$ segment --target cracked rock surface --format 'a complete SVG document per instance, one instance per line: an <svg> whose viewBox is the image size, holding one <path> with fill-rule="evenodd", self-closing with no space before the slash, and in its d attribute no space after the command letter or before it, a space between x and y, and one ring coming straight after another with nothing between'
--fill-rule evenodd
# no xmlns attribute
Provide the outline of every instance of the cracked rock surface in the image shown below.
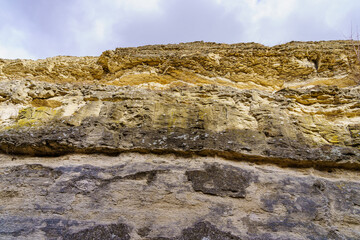
<svg viewBox="0 0 360 240"><path fill-rule="evenodd" d="M312 169L298 169L282 168L267 164L259 165L242 162L233 162L219 158L209 157L181 157L174 155L165 155L130 153L124 153L117 156L91 155L79 154L56 157L34 157L1 155L0 182L1 213L0 238L7 239L190 239L358 239L360 235L360 179L357 172L346 170L320 171Z"/></svg>
<svg viewBox="0 0 360 240"><path fill-rule="evenodd" d="M134 87L126 87L99 85L67 85L25 80L16 81L0 81L4 101L0 103L1 115L0 136L0 148L4 153L39 155L58 155L77 152L115 154L128 151L167 153L176 153L182 155L198 154L203 155L218 155L226 158L259 162L270 162L285 166L310 166L322 168L337 167L349 169L360 169L360 104L360 87L344 88L333 86L315 86L310 88L288 89L272 92L249 89L240 90L225 86L207 85L196 87L175 87L163 90L153 90Z"/></svg>
<svg viewBox="0 0 360 240"><path fill-rule="evenodd" d="M294 42L269 48L255 43L231 45L199 42L175 45L163 45L105 51L100 57L57 57L34 61L0 59L0 239L194 239L204 240L233 239L360 239L360 88L354 76L358 66L349 41L331 41L327 42Z"/></svg>

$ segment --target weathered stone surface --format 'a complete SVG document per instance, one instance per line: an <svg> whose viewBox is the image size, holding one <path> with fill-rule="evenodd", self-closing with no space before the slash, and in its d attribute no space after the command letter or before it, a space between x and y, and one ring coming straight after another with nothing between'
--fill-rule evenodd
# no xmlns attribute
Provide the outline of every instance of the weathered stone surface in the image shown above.
<svg viewBox="0 0 360 240"><path fill-rule="evenodd" d="M98 152L114 154L126 151L136 151L165 153L218 155L229 158L257 162L270 162L286 166L309 166L322 168L337 167L351 169L360 169L360 154L359 147L360 87L345 88L317 86L298 90L285 89L272 93L256 90L239 90L228 87L209 85L197 87L176 87L165 90L150 90L138 88L97 85L67 85L27 81L4 81L0 82L5 100L0 105L2 110L0 132L0 148L3 152L17 154L48 155L57 155L75 152ZM20 94L16 94L17 89L27 89Z"/></svg>
<svg viewBox="0 0 360 240"><path fill-rule="evenodd" d="M194 227L190 228L184 230L181 237L177 238L180 240L193 240L191 239L198 240L206 239L223 240L240 240L241 238L235 236L227 232L224 232L220 231L215 227L209 223L207 222L200 222L196 224L195 223Z"/></svg>
<svg viewBox="0 0 360 240"><path fill-rule="evenodd" d="M34 157L1 155L0 182L0 216L0 239L112 239L147 239L336 239L358 239L360 235L360 178L358 172L346 170L320 171L309 168L303 169L280 168L273 165L260 165L225 160L217 157L195 157L187 158L170 155L124 153L117 156L93 155L69 155L58 157Z"/></svg>
<svg viewBox="0 0 360 240"><path fill-rule="evenodd" d="M300 87L310 85L336 85L341 87L354 85L353 71L356 67L356 55L353 49L353 41L325 41L323 42L293 42L272 47L267 47L257 43L223 44L198 42L190 43L148 46L136 48L122 48L106 51L99 57L70 57L60 56L37 61L29 60L14 60L0 59L0 79L24 79L39 80L51 82L83 82L90 83L95 80L105 84L125 86L136 86L148 88L166 88L170 86L214 84L230 86L236 88L245 89L278 90L285 87Z"/></svg>
<svg viewBox="0 0 360 240"><path fill-rule="evenodd" d="M0 60L0 239L202 239L360 239L360 87L354 77L359 67L349 41L332 41L328 42L294 42L269 48L255 43L231 45L199 42L186 44L150 46L106 51L99 57L58 57L41 60Z"/></svg>
<svg viewBox="0 0 360 240"><path fill-rule="evenodd" d="M87 239L91 240L104 239L129 240L130 238L129 231L128 227L124 224L111 224L109 225L100 225L87 229L81 231L76 233L70 234L65 235L64 239L75 240L80 240Z"/></svg>
<svg viewBox="0 0 360 240"><path fill-rule="evenodd" d="M200 191L204 193L213 195L222 196L229 196L237 198L244 198L246 193L246 189L250 184L252 176L247 172L240 169L233 168L229 167L222 168L215 165L206 166L205 171L187 171L186 173L188 180L192 182L192 185L195 191Z"/></svg>
<svg viewBox="0 0 360 240"><path fill-rule="evenodd" d="M38 60L28 60L18 59L14 60L4 59L0 59L0 79L30 79L51 82L79 82L77 81L86 82L91 82L102 77L103 73L102 67L96 63L98 59L97 57L80 57L60 56Z"/></svg>

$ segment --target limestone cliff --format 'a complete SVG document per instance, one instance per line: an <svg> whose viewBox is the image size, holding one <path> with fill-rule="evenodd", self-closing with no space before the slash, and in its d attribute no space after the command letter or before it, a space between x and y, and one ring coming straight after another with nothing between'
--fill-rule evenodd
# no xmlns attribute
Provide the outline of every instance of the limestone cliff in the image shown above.
<svg viewBox="0 0 360 240"><path fill-rule="evenodd" d="M104 52L100 57L57 57L40 60L0 60L0 173L0 239L241 239L360 239L360 89L356 75L359 66L350 42L344 41L324 42L294 42L273 47L252 43L231 45L199 42L173 45L164 45L124 48Z"/></svg>

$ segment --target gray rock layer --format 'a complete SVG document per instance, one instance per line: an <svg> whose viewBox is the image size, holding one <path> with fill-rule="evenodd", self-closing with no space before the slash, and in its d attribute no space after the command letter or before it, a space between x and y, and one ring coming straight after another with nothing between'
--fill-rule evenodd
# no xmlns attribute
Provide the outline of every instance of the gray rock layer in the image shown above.
<svg viewBox="0 0 360 240"><path fill-rule="evenodd" d="M356 171L336 170L329 172L310 169L286 169L268 165L259 165L242 162L233 162L219 158L207 157L197 157L185 158L172 155L161 155L130 153L126 153L116 156L92 155L70 155L59 157L28 157L1 155L0 182L0 239L202 239L360 239L360 178Z"/></svg>

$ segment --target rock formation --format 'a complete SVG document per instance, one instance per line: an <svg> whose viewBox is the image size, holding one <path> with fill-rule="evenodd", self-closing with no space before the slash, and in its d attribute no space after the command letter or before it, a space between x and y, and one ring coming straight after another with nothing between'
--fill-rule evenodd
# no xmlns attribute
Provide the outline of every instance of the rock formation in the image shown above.
<svg viewBox="0 0 360 240"><path fill-rule="evenodd" d="M119 48L113 51L106 51L99 57L55 57L42 60L0 60L0 239L197 239L201 240L232 239L360 239L360 88L356 74L359 66L350 41L330 41L326 42L294 42L272 47L251 43L233 45L197 42L184 44L147 46L136 48Z"/></svg>

